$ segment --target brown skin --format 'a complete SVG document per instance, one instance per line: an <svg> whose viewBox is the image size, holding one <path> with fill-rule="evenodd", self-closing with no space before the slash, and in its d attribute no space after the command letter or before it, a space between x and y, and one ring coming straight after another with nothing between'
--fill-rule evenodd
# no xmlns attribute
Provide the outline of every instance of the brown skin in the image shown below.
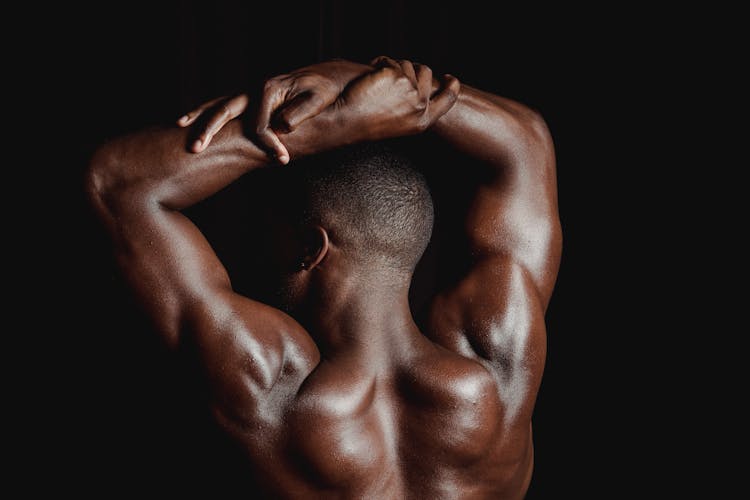
<svg viewBox="0 0 750 500"><path fill-rule="evenodd" d="M287 498L523 498L529 483L533 464L531 417L545 359L545 311L555 282L561 250L552 142L541 118L518 103L467 87L448 76L437 91L428 67L384 59L376 61L377 68L336 60L281 77L269 84L254 115L257 137L248 140L235 116L245 111L247 97L219 100L179 121L188 126L203 111L210 115L196 155L186 151L187 129L152 130L118 139L102 147L92 161L89 178L90 198L113 239L119 265L167 343L177 349L188 345L199 353L210 388L212 410L219 425L245 449L252 471L272 495ZM296 270L285 277L295 305L289 314L233 292L227 273L200 231L178 211L208 197L250 170L276 164L264 150L273 150L281 162L354 142L421 133L428 129L467 154L492 166L494 176L475 191L463 234L471 252L469 272L449 289L442 290L435 299L424 332L414 323L407 299L411 273L383 277L383 269L365 268L340 248L325 227L311 227L305 242L289 240L285 257ZM304 95L314 96L314 103L303 105Z"/></svg>

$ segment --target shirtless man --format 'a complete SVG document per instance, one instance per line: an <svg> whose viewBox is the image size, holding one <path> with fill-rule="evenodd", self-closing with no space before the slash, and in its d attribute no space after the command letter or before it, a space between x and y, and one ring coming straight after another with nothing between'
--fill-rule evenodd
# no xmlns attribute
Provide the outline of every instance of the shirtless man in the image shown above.
<svg viewBox="0 0 750 500"><path fill-rule="evenodd" d="M177 350L188 347L200 357L216 423L245 451L249 472L273 498L523 498L533 469L531 417L545 362L545 311L554 286L561 252L561 234L557 210L554 152L546 125L536 113L513 101L470 88L447 75L438 81L427 66L380 57L371 66L332 60L268 80L253 117L255 129L250 140L237 118L249 104L247 95L211 103L180 119L182 127L193 124L200 113L209 120L193 127L152 130L117 139L101 147L92 159L87 182L91 202L110 234L120 268L168 345ZM285 300L274 307L235 293L226 271L199 229L180 211L215 193L249 171L261 168L299 169L301 179L289 207L301 206L297 223L273 236L258 234L258 244L280 244L270 265L277 269ZM434 297L425 323L418 329L409 307L408 293L413 271L431 236L433 209L423 177L394 157L354 150L319 169L295 160L344 146L425 132L438 136L487 171L468 206L462 232L453 236L466 250L463 261L451 263L459 277Z"/></svg>

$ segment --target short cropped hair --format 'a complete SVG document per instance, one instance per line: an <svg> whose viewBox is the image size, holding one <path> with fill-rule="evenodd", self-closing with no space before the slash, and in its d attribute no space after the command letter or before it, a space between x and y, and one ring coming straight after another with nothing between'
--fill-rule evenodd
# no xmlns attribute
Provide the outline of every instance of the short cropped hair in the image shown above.
<svg viewBox="0 0 750 500"><path fill-rule="evenodd" d="M327 230L332 241L340 246L354 258L361 258L363 262L387 266L400 271L413 271L430 240L434 221L434 209L429 187L424 177L414 166L408 158L391 145L381 142L354 145L294 162L290 167L296 170L303 222L307 224L318 224Z"/></svg>

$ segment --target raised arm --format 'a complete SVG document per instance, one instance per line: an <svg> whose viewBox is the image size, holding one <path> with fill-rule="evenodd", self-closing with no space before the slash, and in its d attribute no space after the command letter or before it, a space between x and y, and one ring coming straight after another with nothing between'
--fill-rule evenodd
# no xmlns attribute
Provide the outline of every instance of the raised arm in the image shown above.
<svg viewBox="0 0 750 500"><path fill-rule="evenodd" d="M434 133L471 158L461 168L475 168L483 171L467 207L461 207L465 217L460 233L450 236L463 242L464 253L452 256L455 260L441 264L459 270L459 277L437 295L430 308L427 331L441 345L482 362L495 374L501 398L505 405L506 424L528 425L544 367L546 348L546 331L544 317L558 272L562 239L557 207L555 160L552 142L547 127L539 115L521 104L463 85L456 105L433 126Z"/></svg>
<svg viewBox="0 0 750 500"><path fill-rule="evenodd" d="M187 131L175 129L152 129L116 139L100 147L92 159L88 179L88 188L92 204L111 236L116 257L125 277L169 344L177 345L185 317L195 313L192 309L202 304L214 302L217 296L230 289L228 275L199 231L179 210L190 206L218 191L245 173L269 163L266 154L243 136L238 124L230 124L217 139L215 146L210 153L199 157L186 152Z"/></svg>
<svg viewBox="0 0 750 500"><path fill-rule="evenodd" d="M214 193L250 170L269 164L268 156L244 136L239 123L232 123L216 137L212 149L199 156L187 152L188 131L175 128L149 130L117 139L101 147L92 159L88 179L88 188L92 205L109 233L117 262L125 278L166 343L176 349L185 346L200 357L211 388L211 400L217 414L224 422L247 422L263 407L257 405L275 386L281 372L302 376L317 362L317 349L305 331L291 318L280 311L234 293L227 273L211 247L197 227L179 211Z"/></svg>

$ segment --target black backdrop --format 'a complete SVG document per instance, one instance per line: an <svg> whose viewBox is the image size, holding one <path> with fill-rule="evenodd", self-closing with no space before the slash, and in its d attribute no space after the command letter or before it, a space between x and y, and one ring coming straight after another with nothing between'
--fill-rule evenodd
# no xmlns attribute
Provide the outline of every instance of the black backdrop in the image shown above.
<svg viewBox="0 0 750 500"><path fill-rule="evenodd" d="M62 188L74 208L71 221L51 229L70 251L56 261L66 274L54 292L67 304L56 320L77 330L51 345L61 348L60 377L51 379L65 438L49 459L62 474L62 483L82 492L198 491L234 477L222 442L209 431L190 406L189 381L177 379L178 367L171 365L122 286L107 253L107 245L80 196L79 178L90 150L107 137L157 122L170 121L204 99L241 90L250 82L326 58L341 57L364 61L381 54L424 62L438 73L451 72L468 84L524 102L542 111L556 143L561 215L566 243L558 283L547 317L549 344L547 366L535 413L536 467L528 498L598 498L632 489L660 474L654 461L669 445L661 439L639 454L637 473L616 463L618 457L640 445L644 412L634 409L633 401L643 401L638 373L654 356L631 341L657 300L649 294L632 295L629 286L646 280L642 265L646 251L652 260L665 257L646 243L655 231L669 231L660 224L640 224L657 191L656 182L642 182L643 166L659 161L661 152L652 150L652 125L642 120L643 94L664 91L655 71L683 55L679 44L661 44L660 21L649 11L624 6L600 12L553 9L536 4L523 8L469 1L440 5L424 1L390 0L364 5L341 1L267 4L224 0L210 3L188 2L117 3L89 9L65 22L65 60L58 77L65 80L63 98L72 104L65 114L76 118L75 130L67 130ZM206 226L221 225L220 205L204 214ZM660 287L671 279L667 271L648 278L649 287ZM70 449L82 458L70 459Z"/></svg>

